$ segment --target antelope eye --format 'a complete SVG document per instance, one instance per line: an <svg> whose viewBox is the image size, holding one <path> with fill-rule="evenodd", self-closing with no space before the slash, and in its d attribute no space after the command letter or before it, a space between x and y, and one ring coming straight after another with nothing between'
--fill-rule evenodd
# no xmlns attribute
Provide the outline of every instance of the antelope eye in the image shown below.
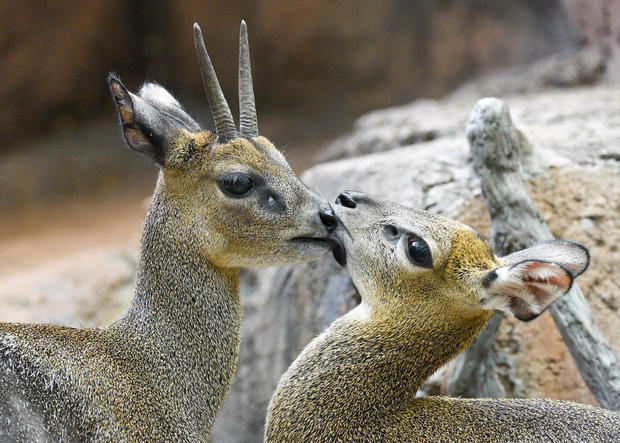
<svg viewBox="0 0 620 443"><path fill-rule="evenodd" d="M218 185L223 192L231 197L237 198L247 196L254 188L254 184L252 180L248 175L240 173L230 173L220 177L218 180Z"/></svg>
<svg viewBox="0 0 620 443"><path fill-rule="evenodd" d="M422 267L431 268L432 266L432 258L430 249L428 245L425 241L418 237L412 237L408 239L407 246L407 254L414 264Z"/></svg>

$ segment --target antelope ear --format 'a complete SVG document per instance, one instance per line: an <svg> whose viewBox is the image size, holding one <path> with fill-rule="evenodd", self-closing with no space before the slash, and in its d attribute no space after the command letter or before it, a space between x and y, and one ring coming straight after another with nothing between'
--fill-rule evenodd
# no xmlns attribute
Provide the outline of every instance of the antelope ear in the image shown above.
<svg viewBox="0 0 620 443"><path fill-rule="evenodd" d="M129 147L147 155L162 167L165 162L165 152L169 141L177 130L181 128L194 132L200 129L197 123L183 111L178 102L162 87L153 83L147 83L141 88L139 96L129 92L117 76L109 73L108 82L111 93L117 108L124 139Z"/></svg>
<svg viewBox="0 0 620 443"><path fill-rule="evenodd" d="M502 259L507 265L491 271L484 276L482 283L482 294L481 306L485 309L499 309L510 313L520 320L525 321L532 320L542 313L554 301L570 290L573 280L585 270L589 263L589 254L587 248L577 243L561 240L555 240L547 242L540 243L532 247L507 256Z"/></svg>

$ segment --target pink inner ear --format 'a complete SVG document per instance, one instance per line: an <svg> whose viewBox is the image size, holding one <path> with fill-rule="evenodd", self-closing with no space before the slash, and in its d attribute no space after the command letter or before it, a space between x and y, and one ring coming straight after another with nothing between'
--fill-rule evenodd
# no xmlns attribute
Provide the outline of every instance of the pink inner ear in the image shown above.
<svg viewBox="0 0 620 443"><path fill-rule="evenodd" d="M491 281L486 296L480 304L486 309L499 309L511 313L520 320L527 321L534 319L546 309L551 303L569 290L572 283L572 278L569 272L556 263L532 260L519 263L509 267L497 268L496 273L497 277Z"/></svg>
<svg viewBox="0 0 620 443"><path fill-rule="evenodd" d="M529 284L551 284L563 289L566 291L570 288L571 280L570 275L563 269L557 265L543 262L530 262L525 264L523 270L522 279L529 287Z"/></svg>

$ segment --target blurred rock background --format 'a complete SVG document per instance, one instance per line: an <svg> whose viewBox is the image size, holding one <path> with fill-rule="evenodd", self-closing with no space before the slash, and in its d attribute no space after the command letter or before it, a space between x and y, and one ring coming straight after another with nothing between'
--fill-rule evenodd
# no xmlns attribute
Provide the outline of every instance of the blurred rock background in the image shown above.
<svg viewBox="0 0 620 443"><path fill-rule="evenodd" d="M27 3L10 0L0 3L0 310L0 321L34 321L89 326L105 325L122 312L131 296L140 228L157 169L123 146L104 78L109 70L117 71L131 90L148 78L167 86L200 122L208 115L193 48L191 24L199 21L226 96L236 115L238 24L243 17L248 23L261 132L282 147L294 168L330 198L345 187L356 188L460 218L485 233L489 222L470 166L464 126L477 98L492 94L507 100L516 123L546 159L546 165L530 172L531 192L555 234L583 242L593 250L594 262L581 284L601 328L620 353L619 213L620 105L620 0L525 0L312 2L258 1L90 1L76 5L67 1ZM232 394L215 430L214 441L259 441L266 404L278 378L302 347L332 320L356 304L359 298L347 275L328 259L302 267L286 267L245 272L242 290L246 314L241 360ZM533 323L504 322L497 346L514 358L504 365L502 377L510 396L546 396L593 402L548 315ZM427 390L438 393L445 389L440 376Z"/></svg>

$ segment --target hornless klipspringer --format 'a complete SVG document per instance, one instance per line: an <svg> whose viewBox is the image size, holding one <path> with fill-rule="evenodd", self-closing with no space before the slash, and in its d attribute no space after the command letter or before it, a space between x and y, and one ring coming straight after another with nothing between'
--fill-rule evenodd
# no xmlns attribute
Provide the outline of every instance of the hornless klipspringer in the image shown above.
<svg viewBox="0 0 620 443"><path fill-rule="evenodd" d="M269 407L265 436L267 442L326 442L349 441L380 442L437 441L542 441L603 442L620 441L620 415L602 408L570 402L541 399L469 399L438 397L417 398L416 393L421 384L437 369L467 347L487 322L494 308L506 311L524 321L532 320L570 289L574 279L590 264L587 248L575 243L561 240L545 242L501 258L495 256L490 247L472 228L445 217L373 198L361 193L343 192L337 200L336 212L341 222L335 233L344 243L348 270L362 298L360 305L336 321L306 347L282 377Z"/></svg>
<svg viewBox="0 0 620 443"><path fill-rule="evenodd" d="M253 95L246 25L241 22L239 79L240 127L238 132L208 55L198 25L194 25L194 36L203 82L215 122L215 131L203 130L161 85L146 82L137 94L130 93L115 74L107 79L117 109L124 138L129 147L148 155L160 168L156 188L144 223L134 300L122 318L106 328L82 329L40 324L0 324L0 441L203 441L208 438L215 418L225 400L237 363L240 343L241 307L239 300L239 267L311 261L329 250L337 220L330 206L312 192L298 179L281 154L266 138L259 136Z"/></svg>

